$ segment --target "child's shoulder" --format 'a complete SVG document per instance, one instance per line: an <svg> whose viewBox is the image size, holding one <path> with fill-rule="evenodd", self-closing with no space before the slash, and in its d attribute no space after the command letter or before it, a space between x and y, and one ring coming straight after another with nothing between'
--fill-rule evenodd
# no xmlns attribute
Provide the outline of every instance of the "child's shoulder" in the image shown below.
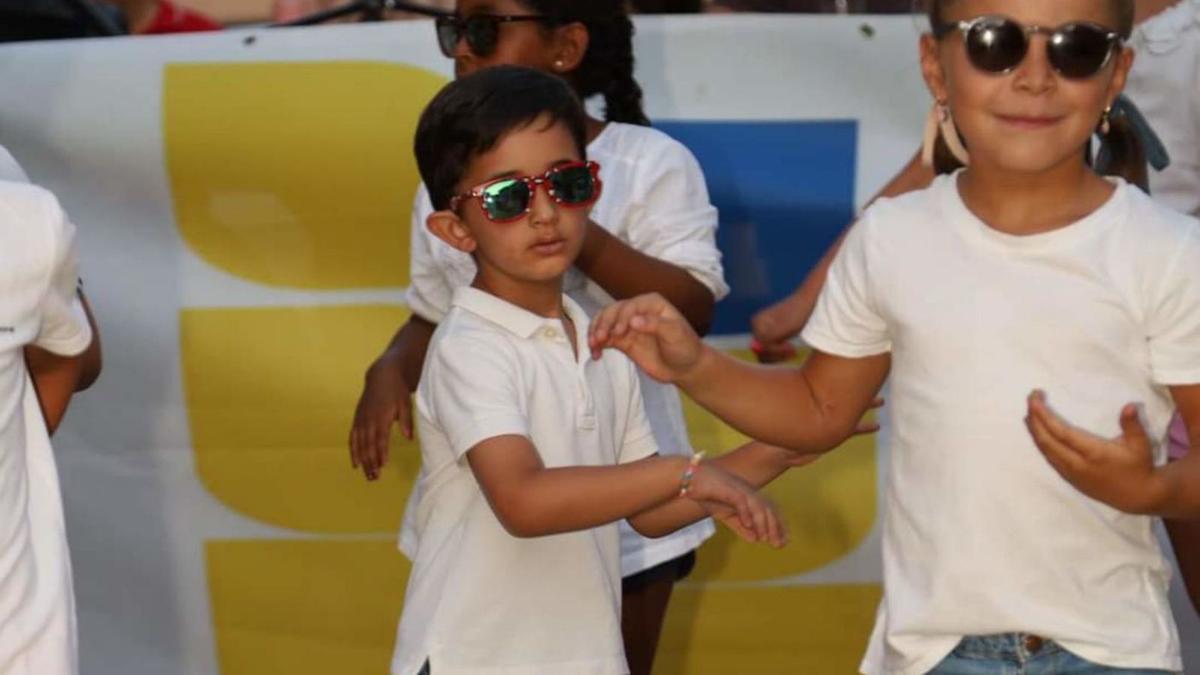
<svg viewBox="0 0 1200 675"><path fill-rule="evenodd" d="M1180 212L1161 203L1134 186L1126 184L1119 188L1127 193L1129 206L1122 231L1131 247L1138 246L1160 252L1160 247L1177 248L1181 242L1190 242L1190 246L1200 246L1200 220L1191 215Z"/></svg>
<svg viewBox="0 0 1200 675"><path fill-rule="evenodd" d="M626 165L627 169L645 166L699 165L697 161L689 149L682 143L661 130L652 127L613 122L608 124L603 131L588 147L589 157L601 163L601 165L618 163Z"/></svg>
<svg viewBox="0 0 1200 675"><path fill-rule="evenodd" d="M946 191L954 188L951 176L939 176L928 187L891 197L879 197L864 210L854 227L861 227L864 233L872 237L900 234L906 237L912 237L912 228L928 228L937 231L945 229L941 222L944 211L943 202L947 197Z"/></svg>
<svg viewBox="0 0 1200 675"><path fill-rule="evenodd" d="M30 183L0 180L0 236L15 238L26 245L39 240L55 241L62 236L66 224L57 198L50 191Z"/></svg>

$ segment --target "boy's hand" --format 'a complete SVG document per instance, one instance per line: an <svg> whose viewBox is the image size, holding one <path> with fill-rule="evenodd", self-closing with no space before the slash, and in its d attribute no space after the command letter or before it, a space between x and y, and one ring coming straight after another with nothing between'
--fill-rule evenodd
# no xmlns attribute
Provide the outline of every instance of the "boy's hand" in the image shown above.
<svg viewBox="0 0 1200 675"><path fill-rule="evenodd" d="M1070 425L1049 408L1043 392L1036 391L1028 397L1028 415L1025 421L1036 444L1046 458L1059 474L1083 493L1122 511L1139 514L1152 514L1163 497L1164 486L1153 460L1153 446L1139 418L1137 407L1132 404L1125 405L1120 414L1121 435L1113 439L1106 439Z"/></svg>
<svg viewBox="0 0 1200 675"><path fill-rule="evenodd" d="M599 359L602 349L615 348L624 352L643 370L654 379L663 382L675 382L696 366L704 352L704 345L683 316L660 294L648 294L610 305L593 318L590 325L589 340L593 358Z"/></svg>
<svg viewBox="0 0 1200 675"><path fill-rule="evenodd" d="M398 421L402 435L411 440L413 436L411 405L411 393L405 381L399 364L390 359L382 358L375 362L367 372L363 391L358 401L349 441L352 467L356 469L361 466L367 480L375 481L388 460L390 432L393 423Z"/></svg>
<svg viewBox="0 0 1200 675"><path fill-rule="evenodd" d="M697 466L687 492L686 497L699 503L715 518L724 523L740 536L750 542L762 542L781 549L786 543L786 532L781 519L773 504L743 480L725 471L711 462L705 462Z"/></svg>

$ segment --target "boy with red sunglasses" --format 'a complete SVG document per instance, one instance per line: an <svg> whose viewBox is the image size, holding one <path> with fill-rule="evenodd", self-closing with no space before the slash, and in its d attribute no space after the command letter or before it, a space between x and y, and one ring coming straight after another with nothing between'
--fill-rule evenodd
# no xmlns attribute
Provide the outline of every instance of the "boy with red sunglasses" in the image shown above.
<svg viewBox="0 0 1200 675"><path fill-rule="evenodd" d="M420 119L415 146L418 164L435 209L426 226L442 241L472 256L478 270L471 286L457 290L451 308L432 338L417 396L422 455L413 564L392 667L393 674L627 674L620 627L621 581L617 521L624 519L645 536L661 536L712 514L747 539L782 546L784 537L777 514L754 490L798 460L789 452L757 444L708 463L697 457L660 457L642 405L636 370L628 359L615 354L591 363L586 344L588 315L563 292L563 276L580 252L591 206L602 189L595 164L585 161L585 114L577 98L562 79L526 68L497 67L460 79L438 94Z"/></svg>

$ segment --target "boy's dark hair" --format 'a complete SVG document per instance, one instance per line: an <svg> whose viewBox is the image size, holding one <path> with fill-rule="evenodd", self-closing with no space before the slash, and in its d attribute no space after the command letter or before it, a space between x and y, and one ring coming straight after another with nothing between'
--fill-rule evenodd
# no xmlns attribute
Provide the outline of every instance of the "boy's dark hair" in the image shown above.
<svg viewBox="0 0 1200 675"><path fill-rule="evenodd" d="M471 160L493 148L507 133L543 119L549 124L563 123L571 133L581 158L586 158L586 119L583 106L568 84L559 78L530 68L511 66L499 66L484 69L451 83L439 92L423 112L418 125L414 147L418 166L435 210L446 210Z"/></svg>
<svg viewBox="0 0 1200 675"><path fill-rule="evenodd" d="M625 0L517 0L534 13L547 17L552 27L577 22L582 23L589 32L589 44L586 54L576 70L565 75L582 99L586 99L599 94L605 99L605 121L648 126L649 121L643 109L643 91L634 77L633 24L628 14Z"/></svg>

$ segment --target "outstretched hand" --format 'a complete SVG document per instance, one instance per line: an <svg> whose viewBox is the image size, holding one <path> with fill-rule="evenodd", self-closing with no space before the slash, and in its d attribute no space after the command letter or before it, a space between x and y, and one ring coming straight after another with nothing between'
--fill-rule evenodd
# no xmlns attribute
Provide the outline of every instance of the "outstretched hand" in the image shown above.
<svg viewBox="0 0 1200 675"><path fill-rule="evenodd" d="M1121 435L1111 439L1101 437L1069 424L1049 407L1044 392L1035 391L1028 398L1028 413L1025 422L1036 445L1054 469L1065 479L1083 493L1122 511L1141 514L1154 513L1165 489L1153 458L1153 445L1141 421L1136 404L1126 404L1120 414Z"/></svg>
<svg viewBox="0 0 1200 675"><path fill-rule="evenodd" d="M603 349L616 348L627 354L648 375L661 382L674 382L691 370L700 360L705 348L701 340L681 313L659 294L649 294L613 304L599 312L590 322L589 343L593 358L599 359Z"/></svg>

